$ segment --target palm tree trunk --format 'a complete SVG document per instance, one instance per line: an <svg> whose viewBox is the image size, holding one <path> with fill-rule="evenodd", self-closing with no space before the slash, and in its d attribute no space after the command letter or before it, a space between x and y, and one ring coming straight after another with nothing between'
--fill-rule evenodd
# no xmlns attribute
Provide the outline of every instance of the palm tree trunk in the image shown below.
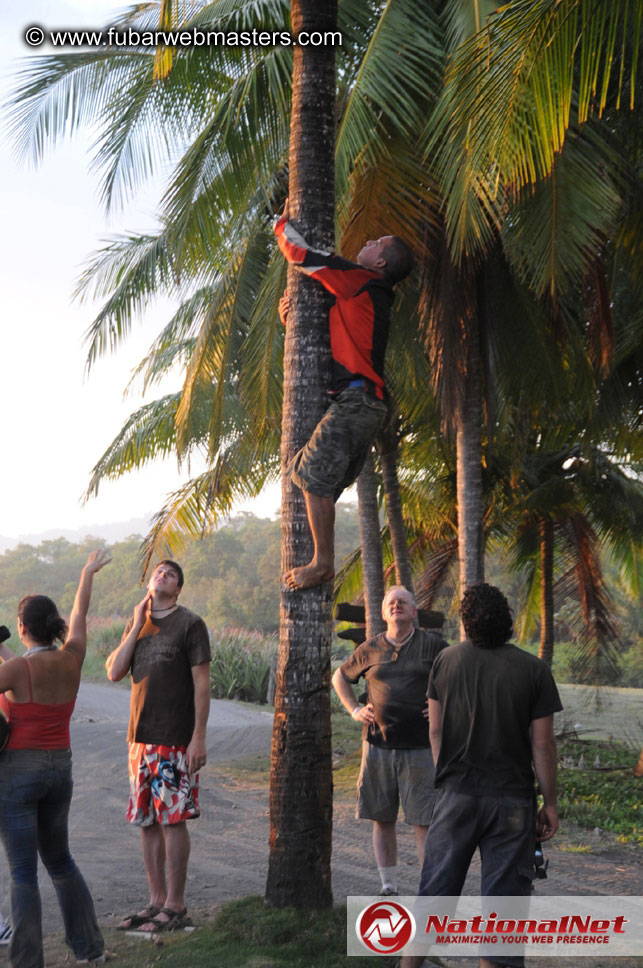
<svg viewBox="0 0 643 968"><path fill-rule="evenodd" d="M554 612L553 579L554 533L553 522L545 519L541 524L540 536L541 566L541 619L539 656L551 669L554 649L554 625L553 618Z"/></svg>
<svg viewBox="0 0 643 968"><path fill-rule="evenodd" d="M330 866L332 823L332 783L330 729L330 701L331 583L293 592L282 585L279 646L270 778L270 851L265 900L278 907L319 908L332 906ZM302 493L287 479L284 471L293 454L307 441L323 411L330 370L327 297L320 286L289 268L288 285L291 301L284 354L284 392L281 453L282 467L282 572L308 561L313 553ZM333 47L295 46L289 167L290 214L294 223L311 244L321 248L334 248L334 108L335 76ZM291 11L293 33L336 29L336 0L292 0Z"/></svg>
<svg viewBox="0 0 643 968"><path fill-rule="evenodd" d="M468 340L465 385L461 402L457 409L456 444L458 524L459 573L461 594L472 584L484 580L483 509L482 470L481 464L482 452L482 412L481 367L478 326L471 320Z"/></svg>
<svg viewBox="0 0 643 968"><path fill-rule="evenodd" d="M366 638L370 639L385 629L385 624L381 616L381 605L384 593L383 568L383 561L377 495L377 481L371 451L357 480L360 537L366 626Z"/></svg>
<svg viewBox="0 0 643 968"><path fill-rule="evenodd" d="M396 583L405 587L413 594L412 570L402 510L399 482L397 473L398 443L397 420L390 420L380 435L381 449L380 453L383 484L389 529L394 557Z"/></svg>

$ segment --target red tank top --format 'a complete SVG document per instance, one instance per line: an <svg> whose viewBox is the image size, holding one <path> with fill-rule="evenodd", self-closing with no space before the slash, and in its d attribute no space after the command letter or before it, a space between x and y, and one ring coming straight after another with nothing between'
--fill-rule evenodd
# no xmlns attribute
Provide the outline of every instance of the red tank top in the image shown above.
<svg viewBox="0 0 643 968"><path fill-rule="evenodd" d="M68 749L70 745L70 733L69 724L75 705L76 698L66 703L38 703L33 701L31 675L28 658L26 660L29 689L29 702L21 703L10 702L4 694L0 695L0 707L11 727L10 737L5 750L44 749Z"/></svg>

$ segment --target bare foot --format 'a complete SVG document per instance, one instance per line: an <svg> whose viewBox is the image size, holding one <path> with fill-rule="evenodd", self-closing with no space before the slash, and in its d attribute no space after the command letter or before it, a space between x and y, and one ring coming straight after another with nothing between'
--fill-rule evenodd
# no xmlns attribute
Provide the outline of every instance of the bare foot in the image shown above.
<svg viewBox="0 0 643 968"><path fill-rule="evenodd" d="M321 564L317 564L311 561L308 565L297 567L292 569L284 575L283 580L291 589L303 589L313 587L324 583L333 579L334 575L334 568Z"/></svg>

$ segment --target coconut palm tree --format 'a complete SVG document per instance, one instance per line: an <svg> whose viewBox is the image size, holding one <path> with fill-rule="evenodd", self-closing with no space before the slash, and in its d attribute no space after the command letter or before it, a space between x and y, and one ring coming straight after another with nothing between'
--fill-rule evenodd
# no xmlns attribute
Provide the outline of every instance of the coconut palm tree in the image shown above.
<svg viewBox="0 0 643 968"><path fill-rule="evenodd" d="M549 433L545 430L525 456L520 473L514 479L514 499L507 511L506 527L511 531L509 545L512 565L525 579L526 592L522 623L522 636L532 627L539 603L540 625L540 657L551 666L554 649L554 598L573 604L573 633L578 646L575 662L578 675L587 682L609 682L616 669L618 658L616 643L618 634L613 609L603 576L601 557L605 550L620 556L634 544L640 549L643 536L643 488L640 482L629 476L619 464L594 445L579 446L575 432L566 433L560 425Z"/></svg>
<svg viewBox="0 0 643 968"><path fill-rule="evenodd" d="M402 504L398 473L398 462L401 419L394 412L379 437L379 444L382 481L388 525L393 551L396 583L404 586L413 594L413 583L411 563L402 510Z"/></svg>
<svg viewBox="0 0 643 968"><path fill-rule="evenodd" d="M564 301L573 305L582 289L591 291L597 311L591 320L604 367L609 359L609 299L604 267L604 240L618 237L619 221L636 191L634 155L622 150L613 135L613 120L622 106L623 71L627 71L633 105L641 15L619 0L608 13L605 5L548 0L526 0L498 8L496 4L458 3L445 8L446 40L449 56L443 94L426 127L427 152L444 204L444 222L426 269L424 303L434 383L446 425L456 436L458 459L458 502L461 587L482 577L482 490L481 463L482 392L489 408L488 360L497 350L488 341L494 313L489 297L486 267L498 253L524 285L549 305L550 324L559 341L566 325ZM592 108L610 124L589 120ZM591 100L600 86L600 104Z"/></svg>
<svg viewBox="0 0 643 968"><path fill-rule="evenodd" d="M171 351L172 339L184 339L185 386L176 412L178 456L189 453L191 401L201 387L216 383L207 449L212 460L222 446L224 383L234 378L256 435L276 427L281 400L278 373L283 342L276 310L284 279L282 259L275 257L267 222L285 196L292 48L225 47L218 50L215 61L204 48L178 49L163 63L151 49L111 49L31 59L18 80L13 113L23 146L40 158L47 146L86 121L102 125L95 163L104 170L103 197L111 207L123 203L152 171L171 162L175 170L161 206L159 232L146 236L128 235L113 239L91 262L78 287L84 295L105 300L88 333L88 359L90 366L101 352L116 349L149 296L163 292L181 301L181 310L167 328L161 356ZM373 232L384 219L385 229L420 238L423 221L413 187L426 182L417 153L401 151L425 115L424 102L437 83L440 53L434 12L410 3L378 5L345 1L339 6L344 42L340 51L337 150L339 200L349 257L353 235ZM289 12L286 0L249 0L232 5L225 0L196 0L188 4L137 4L121 17L116 26L149 29L170 17L172 26L239 31L260 20L267 29L283 28ZM152 541L179 536L182 517L177 501L191 500L189 487L169 500L166 514L160 514ZM380 206L363 207L372 188ZM204 505L214 514L219 508L215 499Z"/></svg>
<svg viewBox="0 0 643 968"><path fill-rule="evenodd" d="M332 784L330 736L330 648L332 619L330 583L303 590L292 590L283 584L281 595L281 618L270 779L270 856L265 900L277 906L320 908L332 906L330 871L332 823ZM284 359L284 389L281 446L282 474L282 573L312 558L312 543L306 523L306 509L302 494L285 474L288 463L309 438L324 409L325 390L329 382L330 359L327 293L290 267L289 288L293 302L288 321ZM314 247L329 248L334 236L334 184L335 60L333 46L317 49L301 45L295 48L289 163L289 189L293 222ZM293 33L336 30L337 8L333 1L320 6L315 0L291 0Z"/></svg>
<svg viewBox="0 0 643 968"><path fill-rule="evenodd" d="M371 450L357 481L360 537L360 550L363 594L365 611L366 638L370 639L384 630L385 626L381 613L381 607L384 594L384 579L381 532L379 517L378 484Z"/></svg>

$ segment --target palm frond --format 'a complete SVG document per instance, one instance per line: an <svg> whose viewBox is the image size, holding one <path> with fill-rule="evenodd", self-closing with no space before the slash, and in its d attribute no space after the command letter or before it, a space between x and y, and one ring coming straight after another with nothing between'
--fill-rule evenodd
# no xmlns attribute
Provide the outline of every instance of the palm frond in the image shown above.
<svg viewBox="0 0 643 968"><path fill-rule="evenodd" d="M351 8L353 25L363 20L369 40L355 75L348 78L345 97L340 93L341 118L336 143L338 182L342 184L356 159L369 154L381 131L382 120L401 135L409 136L426 115L426 106L438 91L443 63L443 47L439 22L431 4L418 4L409 0L398 2L386 0L374 26L372 12L367 4L361 4L362 10L355 3ZM343 4L345 14L349 5Z"/></svg>
<svg viewBox="0 0 643 968"><path fill-rule="evenodd" d="M600 118L611 96L617 109L634 104L643 13L641 5L624 0L602 3L591 0L518 0L499 9L472 39L457 49L446 73L448 95L442 107L442 122L450 129L466 130L472 170L485 177L498 171L505 182L521 186L549 174L571 124L582 124L591 116Z"/></svg>
<svg viewBox="0 0 643 968"><path fill-rule="evenodd" d="M212 287L203 287L191 295L179 308L151 345L149 352L139 363L133 371L125 394L133 392L137 383L141 380L143 395L155 383L166 375L177 363L186 366L194 350L196 332L201 321L204 317L212 298Z"/></svg>
<svg viewBox="0 0 643 968"><path fill-rule="evenodd" d="M569 587L567 597L571 600L577 599L580 607L580 621L575 623L574 630L578 646L574 659L577 673L581 681L599 683L608 681L616 675L618 664L618 653L616 648L617 632L609 596L605 587L594 532L589 523L579 514L568 519L565 535L571 567L558 586L574 582L576 595Z"/></svg>
<svg viewBox="0 0 643 968"><path fill-rule="evenodd" d="M246 435L225 451L221 452L208 470L170 495L165 505L154 517L152 527L141 545L142 573L146 572L153 556L174 553L182 548L191 537L201 536L230 512L235 502L257 496L266 484L277 479L280 465L278 451L274 449L274 441L266 440L262 445L248 439L250 435Z"/></svg>
<svg viewBox="0 0 643 968"><path fill-rule="evenodd" d="M228 267L213 290L212 300L196 341L195 348L187 368L181 403L177 413L178 445L180 451L190 438L189 417L193 397L199 387L214 384L215 390L210 425L210 455L214 456L220 445L222 422L222 406L230 376L229 365L238 360L240 348L247 333L256 294L260 286L267 263L267 236L255 235L245 240L245 244L232 254Z"/></svg>
<svg viewBox="0 0 643 968"><path fill-rule="evenodd" d="M116 237L94 255L82 273L75 295L82 300L107 295L107 300L84 335L87 346L87 369L91 368L98 358L106 353L115 351L128 335L134 318L140 314L150 297L162 291L170 294L175 288L174 257L166 232L158 235L128 235Z"/></svg>
<svg viewBox="0 0 643 968"><path fill-rule="evenodd" d="M606 239L614 234L622 204L622 196L612 175L617 174L619 163L615 154L591 127L587 126L578 134L569 131L564 148L552 163L550 177L525 190L503 225L503 243L520 277L539 298L547 294L554 300L573 289L587 275Z"/></svg>
<svg viewBox="0 0 643 968"><path fill-rule="evenodd" d="M261 286L255 299L248 331L240 352L243 361L239 382L239 396L256 427L266 423L278 429L281 422L283 359L283 329L278 314L278 304L287 282L287 264L275 247L268 263Z"/></svg>
<svg viewBox="0 0 643 968"><path fill-rule="evenodd" d="M166 457L175 452L175 437L174 420L180 397L180 393L169 395L145 405L130 415L118 434L92 469L91 476L84 498L85 502L91 497L97 495L102 481L115 479L159 457Z"/></svg>
<svg viewBox="0 0 643 968"><path fill-rule="evenodd" d="M341 251L347 258L354 259L366 240L392 234L400 236L411 246L417 260L423 262L427 257L427 235L438 223L436 208L436 186L421 159L408 144L407 139L389 137L369 152L363 152L355 161L346 185L342 185L338 177L339 219L341 230Z"/></svg>

